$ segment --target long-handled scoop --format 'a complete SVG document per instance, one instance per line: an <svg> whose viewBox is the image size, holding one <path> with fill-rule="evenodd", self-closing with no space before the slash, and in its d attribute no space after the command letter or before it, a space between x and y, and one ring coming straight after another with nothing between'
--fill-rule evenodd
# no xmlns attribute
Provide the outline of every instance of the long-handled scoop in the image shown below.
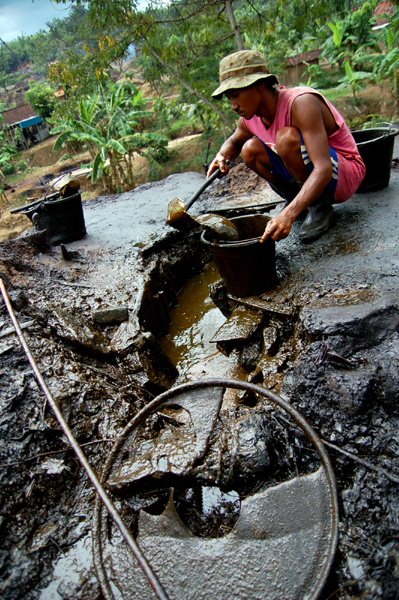
<svg viewBox="0 0 399 600"><path fill-rule="evenodd" d="M216 214L206 214L193 217L187 213L187 209L195 202L200 195L215 179L220 173L220 169L217 169L204 183L200 188L189 200L185 205L181 198L176 197L168 204L168 215L166 223L177 229L185 229L190 222L194 222L210 232L216 239L221 240L234 241L239 239L239 234L235 225L230 221L224 217Z"/></svg>
<svg viewBox="0 0 399 600"><path fill-rule="evenodd" d="M174 223L181 221L185 219L189 216L186 211L188 210L206 188L213 183L213 182L220 174L220 169L217 169L203 184L193 196L185 203L178 197L176 197L168 203L168 211L166 223L169 225L173 226Z"/></svg>

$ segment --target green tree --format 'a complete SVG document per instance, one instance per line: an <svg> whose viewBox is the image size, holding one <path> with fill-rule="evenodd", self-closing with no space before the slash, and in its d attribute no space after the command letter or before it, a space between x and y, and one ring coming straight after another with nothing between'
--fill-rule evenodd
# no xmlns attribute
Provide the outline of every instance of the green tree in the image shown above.
<svg viewBox="0 0 399 600"><path fill-rule="evenodd" d="M350 13L342 20L337 20L334 22L329 22L328 25L333 34L325 41L323 54L332 64L337 62L340 66L349 60L352 66L354 62L353 58L356 53L362 50L374 51L379 52L378 35L372 30L374 6L369 2L365 2L357 11Z"/></svg>
<svg viewBox="0 0 399 600"><path fill-rule="evenodd" d="M48 120L51 116L54 110L56 102L56 99L54 95L54 90L46 83L41 84L37 84L31 87L25 94L26 101L36 110L43 120Z"/></svg>
<svg viewBox="0 0 399 600"><path fill-rule="evenodd" d="M13 157L18 153L15 146L9 143L6 133L6 131L2 126L3 117L0 112L0 183L4 183L4 175L3 170L5 167L10 168ZM0 111L3 107L0 103Z"/></svg>
<svg viewBox="0 0 399 600"><path fill-rule="evenodd" d="M383 90L386 79L389 79L390 86L395 108L395 114L398 115L399 93L398 79L399 61L399 4L395 4L392 16L386 15L388 22L388 26L382 29L380 33L383 48L383 52L373 57L374 59L374 65L373 74L376 81L380 86L381 92L381 98L382 112L385 112L385 104L383 96Z"/></svg>

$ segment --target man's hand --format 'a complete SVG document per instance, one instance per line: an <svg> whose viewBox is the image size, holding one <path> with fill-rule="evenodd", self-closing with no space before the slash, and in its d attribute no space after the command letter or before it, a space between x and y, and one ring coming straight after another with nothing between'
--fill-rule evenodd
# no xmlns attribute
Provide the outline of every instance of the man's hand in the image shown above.
<svg viewBox="0 0 399 600"><path fill-rule="evenodd" d="M282 213L277 216L272 218L268 223L264 232L260 240L261 244L265 241L270 237L273 241L279 241L286 238L289 234L291 230L292 224L292 220L287 216Z"/></svg>
<svg viewBox="0 0 399 600"><path fill-rule="evenodd" d="M215 157L210 164L207 173L207 178L209 178L211 174L219 168L221 172L221 176L225 175L229 172L229 168L227 158L219 152L218 152Z"/></svg>

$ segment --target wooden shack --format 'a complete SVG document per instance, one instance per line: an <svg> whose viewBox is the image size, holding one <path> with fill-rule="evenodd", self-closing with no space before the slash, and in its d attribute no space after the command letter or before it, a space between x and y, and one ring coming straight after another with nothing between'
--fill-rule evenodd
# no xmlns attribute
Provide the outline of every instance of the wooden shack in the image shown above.
<svg viewBox="0 0 399 600"><path fill-rule="evenodd" d="M293 86L302 83L306 83L308 76L304 74L309 65L315 64L319 64L319 58L322 52L321 48L313 51L304 52L290 57L285 57L286 65L286 69L281 77L279 77L280 83L286 86Z"/></svg>

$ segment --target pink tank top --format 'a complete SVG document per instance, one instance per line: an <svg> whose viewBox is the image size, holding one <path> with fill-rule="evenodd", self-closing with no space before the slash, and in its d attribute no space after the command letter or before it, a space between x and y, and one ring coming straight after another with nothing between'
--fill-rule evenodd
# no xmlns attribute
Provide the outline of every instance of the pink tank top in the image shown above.
<svg viewBox="0 0 399 600"><path fill-rule="evenodd" d="M255 116L248 120L243 118L242 120L247 129L266 144L270 149L276 152L276 132L283 127L291 126L291 111L293 103L297 97L304 94L311 93L321 97L332 113L338 128L328 139L329 146L336 151L338 159L338 179L334 199L338 202L342 202L350 198L356 191L365 175L365 167L359 153L354 139L344 119L338 110L323 96L313 88L305 87L296 87L292 88L279 88L277 111L273 122L269 128L265 126L260 117Z"/></svg>

